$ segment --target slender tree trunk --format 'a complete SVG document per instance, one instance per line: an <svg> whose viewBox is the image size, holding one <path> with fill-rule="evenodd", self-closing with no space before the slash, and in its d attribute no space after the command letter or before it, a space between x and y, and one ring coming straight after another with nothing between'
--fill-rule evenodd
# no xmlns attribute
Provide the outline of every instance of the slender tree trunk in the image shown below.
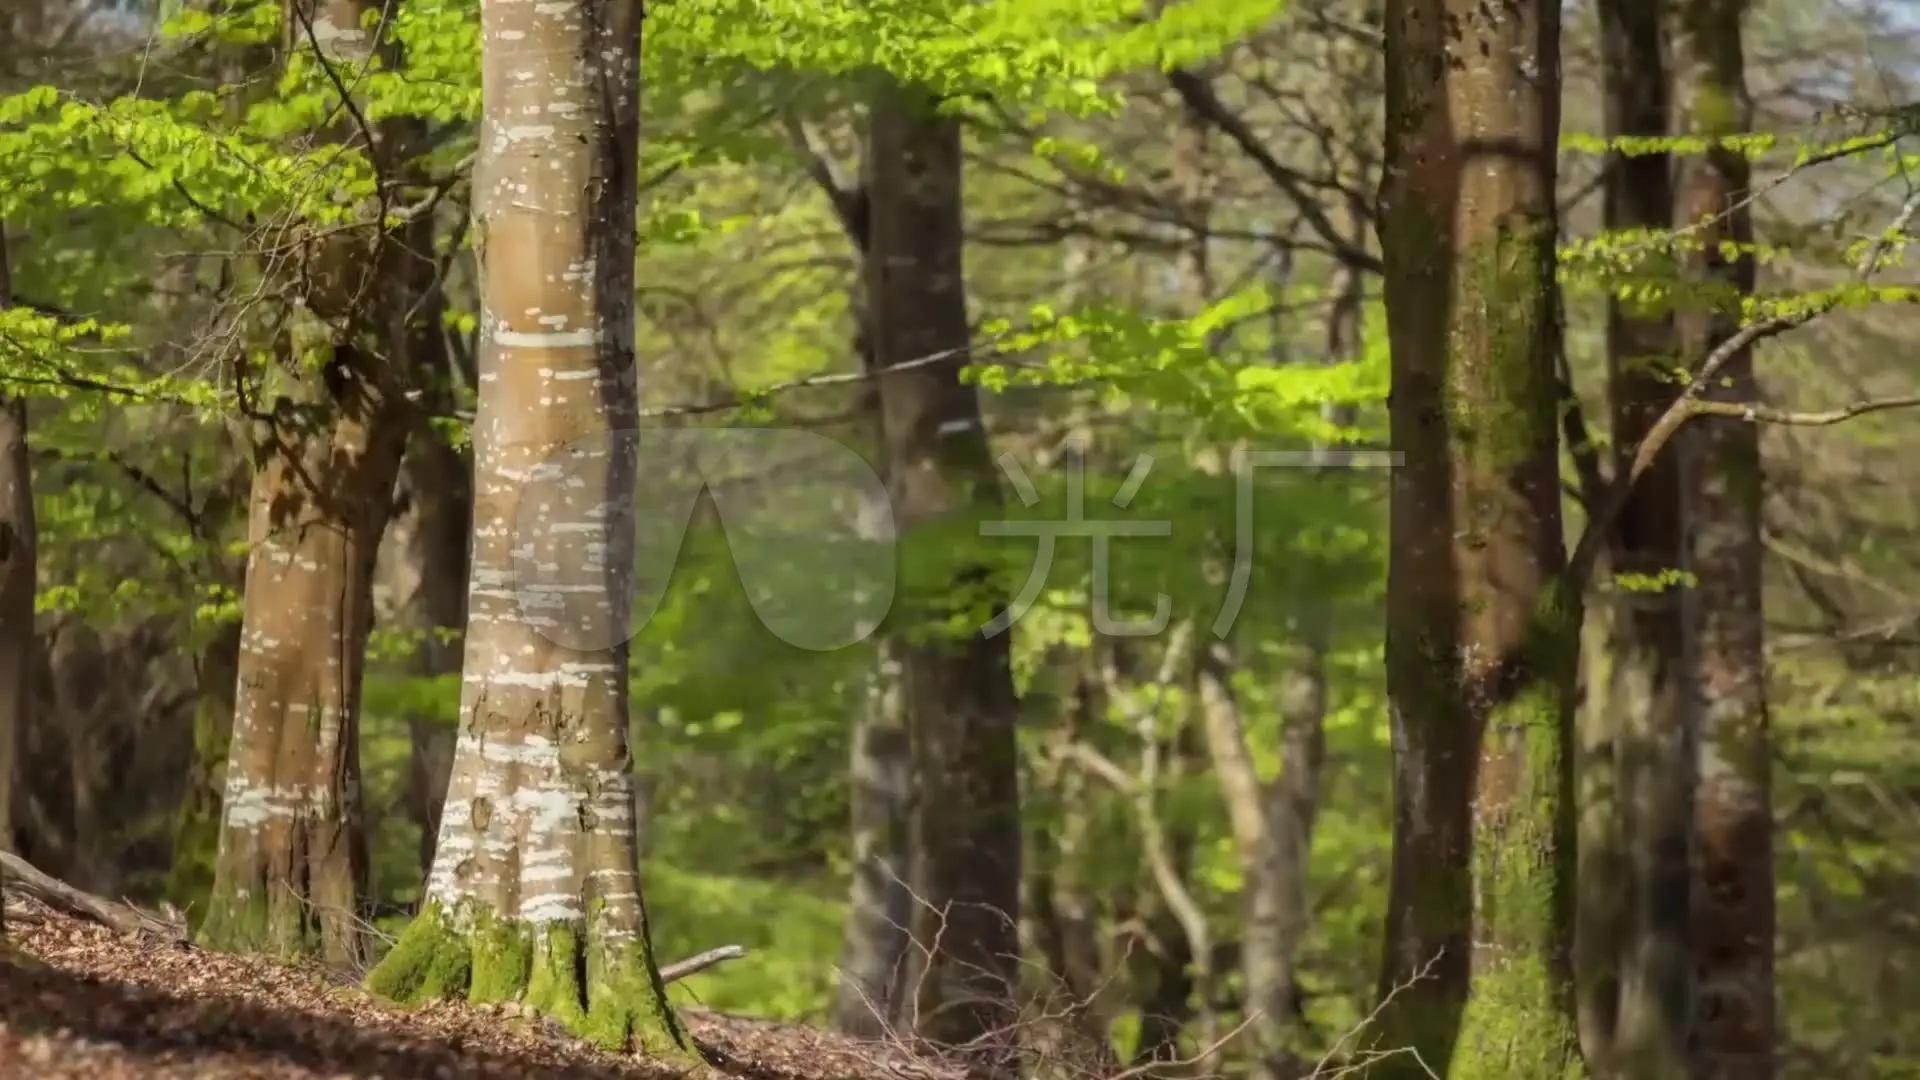
<svg viewBox="0 0 1920 1080"><path fill-rule="evenodd" d="M638 1046L651 1055L689 1062L694 1051L672 1012L653 955L637 863L635 786L629 753L628 661L638 409L633 320L641 4L635 0L488 0L482 10L483 119L475 205L484 333L474 438L476 466L472 560L459 739L424 909L368 981L376 992L402 999L520 1000L606 1047Z"/></svg>
<svg viewBox="0 0 1920 1080"><path fill-rule="evenodd" d="M416 426L402 468L413 506L407 556L413 564L416 587L407 621L423 635L411 661L413 675L439 680L460 673L473 510L471 457L432 424ZM410 222L407 247L409 263L408 322L404 329L408 365L418 383L427 389L423 397L429 415L448 415L455 404L454 369L441 322L446 303L439 289L432 219ZM409 715L410 745L406 810L419 828L419 859L423 882L430 869L455 748L455 727L440 716Z"/></svg>
<svg viewBox="0 0 1920 1080"><path fill-rule="evenodd" d="M1770 767L1771 747L1765 680L1761 526L1763 483L1757 426L1739 420L1704 417L1683 433L1688 542L1696 580L1694 688L1701 697L1696 833L1693 963L1697 975L1693 1075L1700 1080L1771 1080L1777 1070L1774 971L1775 904ZM1685 162L1679 200L1680 224L1705 223L1689 275L1723 300L1717 310L1686 311L1681 320L1682 351L1695 367L1736 327L1735 298L1751 294L1755 281L1749 162L1738 149L1715 149ZM1692 134L1735 135L1749 131L1752 105L1744 79L1743 0L1688 0L1681 6L1679 60L1682 102ZM1759 397L1750 354L1728 363L1709 395L1726 400L1751 401Z"/></svg>
<svg viewBox="0 0 1920 1080"><path fill-rule="evenodd" d="M300 275L307 308L317 317L319 342L289 340L283 385L269 392L275 405L256 442L238 675L219 850L202 942L219 949L319 954L355 968L365 960L361 905L368 865L359 799L358 714L366 635L371 628L373 569L403 446L406 404L387 350L396 340L386 324L387 306L367 299L392 253L378 237L368 243L337 232L308 242L309 260ZM290 5L287 30L294 49L324 46L328 62L367 60L378 45L360 23L370 8L361 0ZM318 348L327 354L318 372L309 372L306 352Z"/></svg>
<svg viewBox="0 0 1920 1080"><path fill-rule="evenodd" d="M1681 512L1678 454L1667 453L1643 474L1609 536L1611 628L1605 716L1593 716L1584 784L1594 802L1581 808L1589 829L1581 879L1583 987L1590 999L1582 1011L1589 1060L1597 1074L1640 1080L1673 1080L1685 1075L1691 968L1688 947L1694 716L1685 691ZM1617 292L1609 297L1607 323L1608 381L1616 477L1626 475L1641 441L1678 394L1671 312L1622 298ZM1670 134L1670 89L1665 19L1658 4L1608 0L1599 6L1607 135L1658 140ZM1659 152L1614 157L1605 185L1605 224L1608 229L1662 231L1674 221L1670 154ZM1654 264L1638 272L1658 276L1663 268ZM1590 1000L1608 992L1618 996L1614 1002Z"/></svg>
<svg viewBox="0 0 1920 1080"><path fill-rule="evenodd" d="M200 902L210 893L220 837L225 771L230 750L241 639L241 624L230 621L215 626L198 660L193 736L194 750L193 764L174 830L174 846L167 890L173 901L188 912L196 930L204 915Z"/></svg>
<svg viewBox="0 0 1920 1080"><path fill-rule="evenodd" d="M886 631L877 625L872 632L873 667L867 674L854 723L850 767L850 805L853 873L831 1014L837 1030L856 1037L879 1038L896 1034L902 1017L912 918L910 823L911 754L903 702L899 656ZM841 181L822 157L820 178L841 217L844 233L863 269L871 253L870 200L863 183ZM872 307L862 282L852 299L855 328L853 351L863 373L875 375L878 365L870 320ZM871 543L894 539L891 505L877 503L861 507L860 538ZM861 387L861 406L877 442L883 437L883 419L878 385ZM884 452L875 455L884 470Z"/></svg>
<svg viewBox="0 0 1920 1080"><path fill-rule="evenodd" d="M908 634L898 640L912 759L915 917L912 936L922 970L913 985L915 1031L935 1044L958 1047L1010 1039L1017 1006L1021 830L1015 733L1018 705L1012 682L1007 635L976 631L961 637ZM866 159L872 250L867 266L875 354L880 367L884 454L897 527L903 532L998 507L1000 495L975 389L959 380L970 336L962 262L961 135L957 119L936 113L931 96L911 86L883 87L870 106ZM977 609L987 572L965 570L954 580L954 603Z"/></svg>
<svg viewBox="0 0 1920 1080"><path fill-rule="evenodd" d="M1272 924L1271 954L1258 963L1250 956L1246 960L1250 1000L1258 987L1271 1030L1264 1067L1266 1076L1287 1080L1310 1073L1314 1062L1305 1056L1300 957L1312 925L1311 864L1325 758L1325 721L1329 705L1328 666L1334 615L1330 597L1307 595L1300 599L1288 648L1290 663L1278 691L1281 767L1270 788L1268 814L1274 864L1268 874L1274 895L1264 906ZM1335 268L1334 295L1327 322L1326 357L1330 363L1352 362L1360 357L1365 281L1358 269L1342 264ZM1337 428L1350 428L1356 419L1354 407L1335 405L1324 409L1325 418ZM1338 216L1353 235L1362 229L1359 208L1348 206ZM1356 245L1364 248L1364 236L1354 236Z"/></svg>
<svg viewBox="0 0 1920 1080"><path fill-rule="evenodd" d="M1386 12L1387 131L1381 231L1393 362L1392 441L1405 455L1392 495L1387 658L1395 769L1394 859L1383 970L1381 1050L1409 1049L1379 1066L1389 1076L1447 1075L1478 1080L1549 1080L1582 1075L1573 1017L1568 941L1572 911L1571 700L1578 639L1578 599L1558 587L1564 564L1558 468L1554 204L1559 82L1559 5L1548 0L1389 0Z"/></svg>
<svg viewBox="0 0 1920 1080"><path fill-rule="evenodd" d="M35 632L35 599L37 588L37 529L34 509L26 401L0 392L0 850L14 850L12 806L20 740L29 727L34 698L35 657L38 644ZM0 311L12 305L10 261L3 223L0 223Z"/></svg>
<svg viewBox="0 0 1920 1080"><path fill-rule="evenodd" d="M855 723L851 753L851 793L853 875L831 1017L837 1030L860 1038L879 1038L893 1034L900 1019L913 904L909 886L909 803L911 757L901 698L901 676L894 648L884 639L874 642L874 668L867 675ZM884 540L876 527L864 539Z"/></svg>
<svg viewBox="0 0 1920 1080"><path fill-rule="evenodd" d="M1135 1067L1155 1062L1160 1068L1153 1075L1169 1073L1181 1056L1182 1039L1190 1024L1201 1030L1203 1042L1215 1041L1211 1006L1196 1016L1195 996L1209 991L1202 978L1211 974L1211 957L1200 958L1195 943L1167 891L1150 878L1143 907L1152 948L1142 950L1140 982L1145 990L1139 1005L1139 1034L1133 1057ZM1177 719L1177 726L1164 750L1170 782L1177 784L1185 777L1204 774L1208 766L1207 749L1198 718L1189 712ZM1184 885L1190 881L1196 843L1194 829L1177 817L1163 826L1171 871ZM1211 948L1210 940L1198 944Z"/></svg>
<svg viewBox="0 0 1920 1080"><path fill-rule="evenodd" d="M1242 712L1230 688L1234 654L1223 642L1202 644L1195 671L1201 687L1201 714L1205 745L1224 797L1242 876L1241 970L1246 983L1244 1005L1254 1057L1250 1074L1254 1080L1277 1080L1293 1029L1294 979L1287 949L1294 872L1304 867L1288 863L1278 834L1273 789L1259 776L1247 740ZM1214 182L1208 153L1209 124L1190 109L1175 136L1175 170L1182 183L1189 235L1182 261L1190 314L1199 314L1214 300L1209 235Z"/></svg>

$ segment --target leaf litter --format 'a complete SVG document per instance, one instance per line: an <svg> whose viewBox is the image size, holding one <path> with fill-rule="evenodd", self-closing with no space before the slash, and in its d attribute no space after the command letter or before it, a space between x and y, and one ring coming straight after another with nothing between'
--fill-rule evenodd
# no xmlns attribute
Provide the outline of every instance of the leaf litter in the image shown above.
<svg viewBox="0 0 1920 1080"><path fill-rule="evenodd" d="M512 1007L479 1007L453 1002L408 1008L378 1000L333 974L263 958L218 954L152 934L123 932L23 899L8 898L6 955L0 957L0 1077L79 1080L693 1080L687 1074L635 1056L606 1053ZM962 1080L963 1071L918 1056L899 1046L864 1042L806 1026L748 1019L682 1008L683 1018L714 1067L707 1075L763 1080Z"/></svg>

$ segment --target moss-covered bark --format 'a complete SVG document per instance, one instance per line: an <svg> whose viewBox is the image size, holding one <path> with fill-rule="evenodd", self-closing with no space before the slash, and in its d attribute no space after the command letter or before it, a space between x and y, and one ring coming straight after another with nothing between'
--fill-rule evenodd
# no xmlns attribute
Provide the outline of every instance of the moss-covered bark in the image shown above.
<svg viewBox="0 0 1920 1080"><path fill-rule="evenodd" d="M1406 454L1393 490L1387 654L1395 756L1394 865L1381 993L1389 996L1374 1049L1391 1053L1374 1072L1391 1077L1444 1075L1482 1080L1560 1080L1584 1076L1574 1028L1569 948L1573 859L1571 702L1578 645L1579 597L1563 594L1554 287L1559 7L1548 0L1486 5L1473 0L1390 0L1386 17L1387 145L1382 238L1393 368L1391 419L1394 446Z"/></svg>
<svg viewBox="0 0 1920 1080"><path fill-rule="evenodd" d="M594 911L583 926L565 922L539 924L503 917L472 903L455 912L430 902L368 977L367 986L373 993L408 1004L460 998L477 1004L508 1002L521 1004L555 1020L585 1039L609 1050L636 1049L655 1060L695 1063L699 1057L669 1007L645 936L609 933Z"/></svg>

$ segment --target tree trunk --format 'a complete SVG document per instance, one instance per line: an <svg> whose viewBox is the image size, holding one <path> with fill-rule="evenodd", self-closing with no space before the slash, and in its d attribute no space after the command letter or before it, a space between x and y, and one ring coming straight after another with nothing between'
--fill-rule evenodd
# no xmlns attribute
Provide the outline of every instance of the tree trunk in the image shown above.
<svg viewBox="0 0 1920 1080"><path fill-rule="evenodd" d="M386 324L389 306L365 299L391 259L390 245L332 230L326 239L308 239L309 260L300 273L302 296L325 342L283 341L287 367L255 444L240 654L220 842L202 942L223 950L313 953L356 968L365 960L361 908L367 870L366 842L359 801L358 714L366 636L371 628L373 570L403 446L406 404L387 350L396 339ZM365 61L377 44L360 24L369 7L361 0L290 5L288 33L295 49L320 42L334 59ZM325 350L319 372L310 370L305 352Z"/></svg>
<svg viewBox="0 0 1920 1080"><path fill-rule="evenodd" d="M441 679L460 673L473 507L471 458L441 431L424 422L415 428L402 466L413 513L406 556L413 565L415 588L407 619L422 636L412 658L412 673L420 678ZM441 322L446 303L439 286L432 219L424 218L409 226L410 279L407 306L412 321L404 328L408 363L416 381L427 389L423 399L430 415L449 415L455 403L454 368ZM419 856L422 881L430 871L455 745L455 727L440 715L409 715L410 745L406 810L419 828Z"/></svg>
<svg viewBox="0 0 1920 1080"><path fill-rule="evenodd" d="M1180 1071L1182 1039L1190 1025L1200 1029L1203 1043L1217 1041L1210 1003L1196 1016L1195 997L1214 988L1202 984L1202 976L1211 975L1211 957L1203 961L1174 903L1149 874L1142 903L1149 942L1134 946L1140 986L1139 1032L1132 1060L1133 1067L1154 1066L1147 1076L1168 1075ZM1177 718L1177 727L1163 750L1172 784L1194 775L1204 775L1208 756L1200 724L1190 713ZM1195 829L1177 815L1163 827L1170 870L1190 890L1196 844ZM1210 940L1199 943L1211 948Z"/></svg>
<svg viewBox="0 0 1920 1080"><path fill-rule="evenodd" d="M174 830L173 849L167 892L175 904L188 911L196 930L204 915L199 903L210 893L220 837L225 771L230 750L241 638L241 624L227 620L214 627L198 661L193 730L194 750L193 763Z"/></svg>
<svg viewBox="0 0 1920 1080"><path fill-rule="evenodd" d="M650 1055L690 1062L693 1051L667 1000L652 950L637 864L635 786L629 753L628 632L631 615L637 400L633 317L641 4L633 0L493 0L482 9L483 121L474 197L484 333L474 438L476 465L472 562L459 738L424 908L368 981L375 992L401 999L521 1000L607 1048L637 1045Z"/></svg>
<svg viewBox="0 0 1920 1080"><path fill-rule="evenodd" d="M1311 863L1325 757L1325 722L1329 704L1328 657L1333 631L1333 606L1329 597L1309 595L1301 597L1288 646L1289 662L1278 691L1281 768L1268 793L1268 815L1274 864L1267 875L1275 895L1264 906L1274 929L1267 956L1257 960L1250 951L1245 961L1251 1004L1258 997L1271 1030L1263 1063L1254 1075L1286 1080L1312 1072L1313 1062L1304 1056L1303 1005L1299 974L1300 955L1312 926ZM1333 302L1328 313L1326 359L1331 363L1353 362L1360 357L1365 281L1358 269L1342 264L1335 269ZM1325 407L1326 419L1337 428L1351 428L1356 418L1352 405ZM1340 216L1353 234L1361 230L1358 208L1348 207ZM1364 249L1364 236L1354 236L1355 246Z"/></svg>
<svg viewBox="0 0 1920 1080"><path fill-rule="evenodd" d="M840 964L830 1013L837 1031L874 1040L895 1035L901 1022L913 906L910 879L910 812L911 754L905 716L898 653L880 626L871 631L873 667L867 674L854 723L850 767L850 799L853 869ZM871 253L870 199L864 187L844 184L821 157L822 182L841 217L843 231L863 269ZM853 291L854 353L863 374L874 376L878 366L870 321L872 308L863 283ZM890 505L877 501L861 506L860 539L877 543L895 539ZM871 433L878 441L884 434L879 388L871 383L860 388L861 413L871 419ZM884 452L877 462L884 469Z"/></svg>
<svg viewBox="0 0 1920 1080"><path fill-rule="evenodd" d="M1693 963L1697 975L1693 1075L1701 1080L1771 1080L1776 1071L1774 974L1775 898L1772 857L1771 750L1765 681L1761 525L1763 483L1757 426L1737 419L1701 417L1683 433L1688 542L1696 580L1694 692L1701 695L1696 830ZM1681 319L1682 353L1694 367L1734 330L1738 319L1734 298L1751 294L1755 280L1749 162L1738 149L1716 149L1685 163L1680 190L1680 223L1690 226L1707 221L1688 275L1698 282L1717 282L1726 307L1686 312ZM1751 102L1743 79L1742 0L1690 0L1682 6L1680 33L1681 99L1693 134L1736 135L1750 130ZM1730 361L1708 394L1722 400L1754 401L1758 395L1750 354Z"/></svg>
<svg viewBox="0 0 1920 1080"><path fill-rule="evenodd" d="M1666 453L1642 475L1609 535L1610 603L1606 714L1587 717L1599 729L1586 737L1583 785L1595 801L1580 808L1589 833L1580 877L1582 986L1589 998L1582 1011L1589 1063L1600 1076L1671 1080L1685 1075L1691 968L1688 951L1694 717L1684 685L1683 563L1678 454ZM1607 322L1608 382L1616 477L1627 476L1640 442L1678 395L1672 315L1666 309L1634 303L1615 292L1609 296ZM1669 135L1670 88L1665 24L1659 5L1611 0L1599 5L1607 135L1658 140ZM1673 223L1671 156L1660 152L1614 157L1604 186L1607 229L1662 231ZM1636 267L1640 274L1659 275L1661 266ZM1602 994L1618 995L1612 1003L1592 999Z"/></svg>
<svg viewBox="0 0 1920 1080"><path fill-rule="evenodd" d="M883 638L873 643L874 667L867 675L855 722L851 752L851 830L853 873L839 971L831 1011L835 1029L852 1036L877 1039L894 1034L899 1021L913 907L909 884L909 803L911 756L902 708L899 664L893 647ZM884 540L876 527L865 539Z"/></svg>
<svg viewBox="0 0 1920 1080"><path fill-rule="evenodd" d="M940 632L941 617L926 619L933 635L903 634L898 642L912 759L915 917L912 937L924 969L913 984L915 1032L935 1044L955 1047L1011 1037L1016 1007L1021 840L1015 724L1018 704L1012 683L1007 635L976 631L957 637ZM870 108L866 158L873 250L867 266L875 354L880 367L885 467L897 525L903 534L938 521L998 508L1000 495L975 389L959 380L970 336L962 262L961 135L956 118L936 113L930 94L894 84L881 89ZM949 602L962 616L978 607L989 572L968 568L957 575Z"/></svg>
<svg viewBox="0 0 1920 1080"><path fill-rule="evenodd" d="M1566 946L1572 911L1571 701L1578 634L1578 599L1558 587L1565 561L1560 520L1553 286L1559 73L1559 5L1548 0L1390 0L1386 14L1387 131L1381 232L1392 355L1391 442L1406 455L1395 475L1391 514L1387 659L1395 771L1394 844L1378 1050L1404 1050L1378 1067L1388 1075L1537 1080L1581 1075Z"/></svg>
<svg viewBox="0 0 1920 1080"><path fill-rule="evenodd" d="M26 401L0 393L0 850L12 851L15 847L12 808L20 738L28 730L34 699L35 652L38 646L35 630L35 600L37 588L37 531L34 507ZM4 233L4 224L0 224L0 311L13 303L9 256Z"/></svg>

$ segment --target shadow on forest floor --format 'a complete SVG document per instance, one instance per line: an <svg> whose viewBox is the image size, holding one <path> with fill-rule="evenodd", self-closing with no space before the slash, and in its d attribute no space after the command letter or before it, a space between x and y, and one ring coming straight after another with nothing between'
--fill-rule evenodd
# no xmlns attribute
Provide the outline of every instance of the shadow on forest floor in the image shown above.
<svg viewBox="0 0 1920 1080"><path fill-rule="evenodd" d="M675 1071L637 1057L607 1054L527 1020L456 1003L401 1010L318 973L261 959L207 953L190 946L126 934L44 909L8 904L11 957L0 960L0 1076L76 1080L340 1080L355 1076L387 1080L675 1080ZM853 1080L908 1074L939 1078L944 1071L891 1049L855 1043L823 1031L687 1010L687 1020L701 1043L726 1063L726 1071L764 1080Z"/></svg>

